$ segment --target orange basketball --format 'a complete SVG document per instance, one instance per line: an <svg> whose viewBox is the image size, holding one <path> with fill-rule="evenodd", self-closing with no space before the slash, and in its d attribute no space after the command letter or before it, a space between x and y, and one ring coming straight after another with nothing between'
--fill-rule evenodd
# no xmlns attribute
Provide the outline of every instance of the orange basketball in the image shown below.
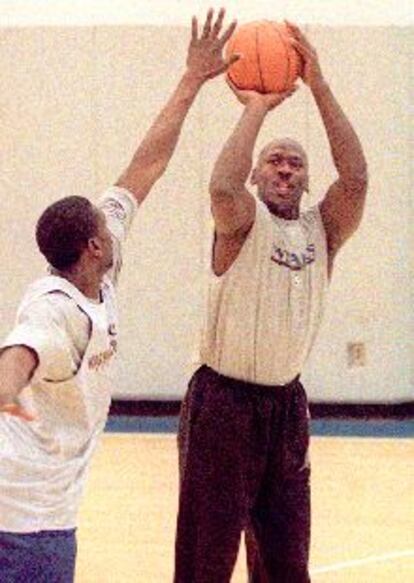
<svg viewBox="0 0 414 583"><path fill-rule="evenodd" d="M282 92L291 88L301 72L302 62L298 53L291 44L288 28L284 23L278 23L270 21L255 21L239 27L229 40L226 46L226 56L236 53L241 55L240 59L233 64L228 71L228 77L237 88L253 90L261 93Z"/></svg>

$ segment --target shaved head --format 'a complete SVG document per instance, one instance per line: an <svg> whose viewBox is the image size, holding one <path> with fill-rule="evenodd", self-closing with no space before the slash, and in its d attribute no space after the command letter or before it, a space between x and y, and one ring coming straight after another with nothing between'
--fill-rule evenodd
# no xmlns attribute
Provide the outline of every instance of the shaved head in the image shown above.
<svg viewBox="0 0 414 583"><path fill-rule="evenodd" d="M266 145L260 153L257 162L251 176L251 183L257 187L258 196L267 206L273 214L293 220L299 216L301 199L304 191L309 191L308 159L304 148L297 142L290 138L274 139Z"/></svg>
<svg viewBox="0 0 414 583"><path fill-rule="evenodd" d="M266 144L259 154L256 167L253 171L252 178L253 176L252 183L256 183L256 177L262 167L275 151L284 150L295 153L300 156L303 164L304 173L305 175L303 183L303 190L309 192L309 175L308 158L304 149L300 143L288 137L285 137L280 139L275 139Z"/></svg>

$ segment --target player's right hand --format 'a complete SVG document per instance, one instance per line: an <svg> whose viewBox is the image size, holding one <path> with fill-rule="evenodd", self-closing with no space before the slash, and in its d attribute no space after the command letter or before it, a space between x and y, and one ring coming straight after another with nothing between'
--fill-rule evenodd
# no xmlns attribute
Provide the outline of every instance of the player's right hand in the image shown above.
<svg viewBox="0 0 414 583"><path fill-rule="evenodd" d="M19 418L26 421L31 421L35 420L35 416L27 411L17 403L9 403L4 405L0 406L0 413L5 413Z"/></svg>

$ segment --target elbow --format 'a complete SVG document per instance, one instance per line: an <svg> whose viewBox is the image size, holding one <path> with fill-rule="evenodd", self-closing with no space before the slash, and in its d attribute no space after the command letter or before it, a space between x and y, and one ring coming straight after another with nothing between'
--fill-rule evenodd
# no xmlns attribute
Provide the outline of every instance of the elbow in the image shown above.
<svg viewBox="0 0 414 583"><path fill-rule="evenodd" d="M366 192L368 188L369 178L368 173L368 169L366 161L364 159L363 163L359 169L356 178L359 185L360 189Z"/></svg>
<svg viewBox="0 0 414 583"><path fill-rule="evenodd" d="M369 182L368 169L365 160L362 164L355 168L350 172L346 182L348 192L352 193L356 196L360 197L360 196L364 197L367 191Z"/></svg>
<svg viewBox="0 0 414 583"><path fill-rule="evenodd" d="M365 197L366 194L368 189L368 176L366 175L357 175L353 180L350 188L352 192L354 192L356 196L361 197Z"/></svg>
<svg viewBox="0 0 414 583"><path fill-rule="evenodd" d="M361 222L365 206L366 197L368 188L368 174L366 166L358 172L354 174L347 187L348 195L353 204L354 222L352 233L358 228Z"/></svg>
<svg viewBox="0 0 414 583"><path fill-rule="evenodd" d="M215 200L225 197L230 194L231 190L229 183L225 180L219 177L212 175L209 185L209 192L212 199Z"/></svg>
<svg viewBox="0 0 414 583"><path fill-rule="evenodd" d="M215 176L214 172L209 184L209 192L212 200L220 200L225 199L232 198L237 195L244 187L244 182L226 177L222 176Z"/></svg>
<svg viewBox="0 0 414 583"><path fill-rule="evenodd" d="M356 181L358 182L361 189L366 191L368 187L368 168L366 160L364 155L362 155L362 158L356 169L355 173Z"/></svg>

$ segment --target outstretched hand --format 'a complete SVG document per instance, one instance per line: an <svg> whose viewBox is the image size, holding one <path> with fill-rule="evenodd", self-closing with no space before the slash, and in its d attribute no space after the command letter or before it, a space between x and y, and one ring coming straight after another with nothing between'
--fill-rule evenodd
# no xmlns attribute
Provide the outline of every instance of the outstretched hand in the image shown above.
<svg viewBox="0 0 414 583"><path fill-rule="evenodd" d="M27 411L22 407L16 403L11 403L0 406L0 413L6 413L10 415L14 416L26 421L33 421L35 418L35 416Z"/></svg>
<svg viewBox="0 0 414 583"><path fill-rule="evenodd" d="M188 71L192 73L203 81L213 78L225 72L231 64L238 60L239 55L233 55L226 59L223 56L223 47L235 30L237 24L234 20L224 32L220 37L220 35L225 14L225 9L221 8L214 23L213 21L214 12L211 8L208 12L200 37L198 30L198 22L195 16L192 20L192 36L188 50L187 63Z"/></svg>
<svg viewBox="0 0 414 583"><path fill-rule="evenodd" d="M226 80L229 86L241 103L246 106L254 104L259 105L268 112L279 105L286 99L295 93L297 89L297 85L293 85L289 90L278 93L270 93L262 94L253 90L244 90L238 89L228 78Z"/></svg>
<svg viewBox="0 0 414 583"><path fill-rule="evenodd" d="M287 28L290 33L292 46L296 49L303 61L303 67L302 78L305 83L312 89L319 84L323 82L323 77L317 53L314 47L310 43L304 34L298 26L288 21L285 21Z"/></svg>

